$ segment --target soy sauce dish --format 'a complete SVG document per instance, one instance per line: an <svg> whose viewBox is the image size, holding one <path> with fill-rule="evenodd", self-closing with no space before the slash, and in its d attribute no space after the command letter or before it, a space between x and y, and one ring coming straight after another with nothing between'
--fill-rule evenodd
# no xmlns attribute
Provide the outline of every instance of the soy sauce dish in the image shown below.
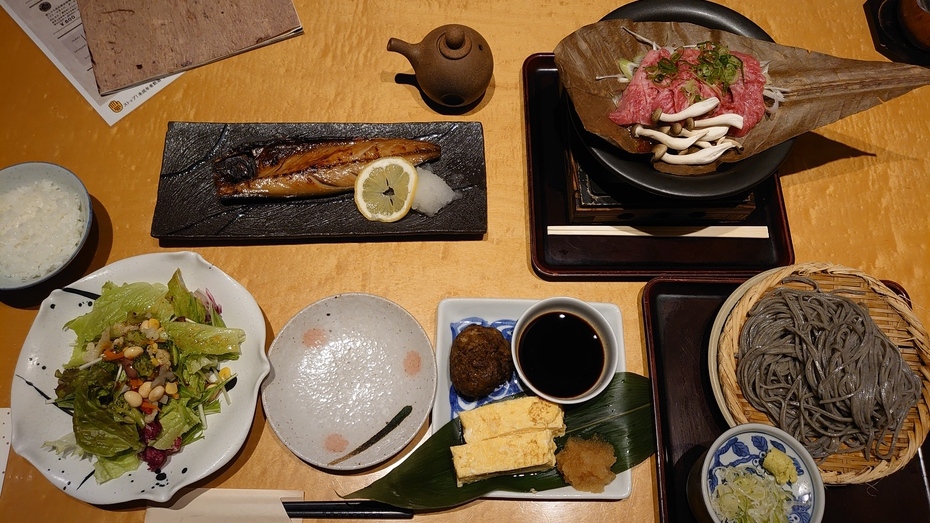
<svg viewBox="0 0 930 523"><path fill-rule="evenodd" d="M593 306L583 301L567 297L555 297L540 301L527 309L516 322L513 333L511 350L515 367L521 382L540 397L558 404L572 404L584 402L600 394L609 384L616 372L618 363L619 345L614 333L605 317Z"/></svg>

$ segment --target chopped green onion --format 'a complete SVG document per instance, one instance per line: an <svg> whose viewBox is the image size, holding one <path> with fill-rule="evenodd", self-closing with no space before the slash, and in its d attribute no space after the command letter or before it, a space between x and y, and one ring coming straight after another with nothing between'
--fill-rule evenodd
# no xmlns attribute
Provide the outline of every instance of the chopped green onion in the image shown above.
<svg viewBox="0 0 930 523"><path fill-rule="evenodd" d="M712 504L719 517L727 522L744 523L788 523L787 514L793 499L790 493L776 483L773 476L768 474L762 475L743 467L727 467L713 495Z"/></svg>
<svg viewBox="0 0 930 523"><path fill-rule="evenodd" d="M207 426L207 422L202 402L201 403L197 405L198 411L199 416L201 420L202 430L206 432Z"/></svg>
<svg viewBox="0 0 930 523"><path fill-rule="evenodd" d="M663 57L654 65L647 67L647 74L649 79L658 84L671 82L683 68L690 68L699 81L723 92L727 92L730 86L737 81L743 75L743 63L741 59L731 54L727 46L710 42L704 42L696 45L699 51L696 64L682 59L682 48L678 48L668 57Z"/></svg>
<svg viewBox="0 0 930 523"><path fill-rule="evenodd" d="M622 58L617 60L617 63L620 70L624 77L631 80L639 64L630 60L624 59Z"/></svg>

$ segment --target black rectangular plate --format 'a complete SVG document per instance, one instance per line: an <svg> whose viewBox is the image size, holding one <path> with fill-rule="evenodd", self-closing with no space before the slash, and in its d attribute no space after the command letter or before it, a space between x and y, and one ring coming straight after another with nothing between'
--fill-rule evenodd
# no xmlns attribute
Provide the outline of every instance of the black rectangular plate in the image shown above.
<svg viewBox="0 0 930 523"><path fill-rule="evenodd" d="M169 122L151 233L156 238L183 243L270 243L286 241L368 241L414 239L481 239L487 230L487 190L483 127L479 122L379 123L225 123ZM412 211L398 222L389 223L367 221L357 210L351 193L331 197L278 200L221 201L216 193L211 171L214 160L245 145L278 141L303 141L373 137L425 139L441 145L441 157L430 163L433 172L462 194L432 218Z"/></svg>
<svg viewBox="0 0 930 523"><path fill-rule="evenodd" d="M726 224L767 226L769 234L765 239L601 236L563 236L546 234L548 225L569 225L567 183L569 173L566 154L570 141L567 137L567 125L562 123L561 88L553 53L540 53L528 56L523 65L525 123L527 140L529 209L532 265L537 274L545 280L646 280L658 276L725 274L747 276L774 267L793 264L794 256L780 185L777 174L769 177L754 189L759 211L742 223Z"/></svg>
<svg viewBox="0 0 930 523"><path fill-rule="evenodd" d="M729 428L714 398L709 378L707 350L711 327L722 304L744 279L692 279L656 278L645 286L642 297L649 369L652 379L657 435L657 473L660 519L664 523L696 523L688 505L685 487L688 473L698 458L717 437ZM903 469L872 484L827 486L824 523L930 521L930 492L924 472L930 455L930 440L926 440L915 458ZM894 282L885 282L902 296L905 292Z"/></svg>

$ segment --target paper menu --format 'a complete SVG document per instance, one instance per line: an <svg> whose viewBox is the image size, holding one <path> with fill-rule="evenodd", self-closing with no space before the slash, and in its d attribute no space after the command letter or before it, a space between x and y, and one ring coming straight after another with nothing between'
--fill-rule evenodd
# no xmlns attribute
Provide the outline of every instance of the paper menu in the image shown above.
<svg viewBox="0 0 930 523"><path fill-rule="evenodd" d="M76 0L83 20L87 44L94 63L94 72L99 92L105 94L210 63L286 39L303 34L303 29L295 7L291 0L172 0L145 1L135 0Z"/></svg>
<svg viewBox="0 0 930 523"><path fill-rule="evenodd" d="M0 5L55 65L109 125L113 125L123 117L177 78L177 74L105 96L101 96L98 91L80 14L75 0L0 0Z"/></svg>

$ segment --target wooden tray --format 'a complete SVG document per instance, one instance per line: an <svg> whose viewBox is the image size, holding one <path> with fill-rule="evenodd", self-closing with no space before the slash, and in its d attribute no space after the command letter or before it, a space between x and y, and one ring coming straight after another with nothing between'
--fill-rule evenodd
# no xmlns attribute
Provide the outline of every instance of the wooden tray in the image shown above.
<svg viewBox="0 0 930 523"><path fill-rule="evenodd" d="M794 256L780 184L776 175L770 176L753 190L756 209L745 219L729 225L760 227L767 232L765 238L689 237L681 235L681 227L673 233L644 236L609 236L585 234L549 234L550 227L571 225L569 206L573 204L569 189L570 163L571 151L567 115L560 104L561 88L552 53L529 55L523 66L525 124L527 136L529 211L532 266L538 275L545 280L646 280L657 276L726 274L748 276L773 267L792 264ZM631 188L624 191L624 198L639 198L638 193ZM697 230L710 223L701 220L691 225ZM629 222L614 222L625 227Z"/></svg>
<svg viewBox="0 0 930 523"><path fill-rule="evenodd" d="M660 277L649 282L644 289L642 301L649 373L652 378L657 435L656 469L660 519L664 523L691 523L697 521L688 508L685 492L687 474L702 452L729 427L714 399L709 378L707 346L712 324L722 304L744 280L740 278L680 278ZM923 471L930 467L930 444L926 440L917 455L900 470L872 484L828 486L826 490L827 502L824 523L930 521L930 494L926 488ZM886 281L888 286L903 294L899 285Z"/></svg>

